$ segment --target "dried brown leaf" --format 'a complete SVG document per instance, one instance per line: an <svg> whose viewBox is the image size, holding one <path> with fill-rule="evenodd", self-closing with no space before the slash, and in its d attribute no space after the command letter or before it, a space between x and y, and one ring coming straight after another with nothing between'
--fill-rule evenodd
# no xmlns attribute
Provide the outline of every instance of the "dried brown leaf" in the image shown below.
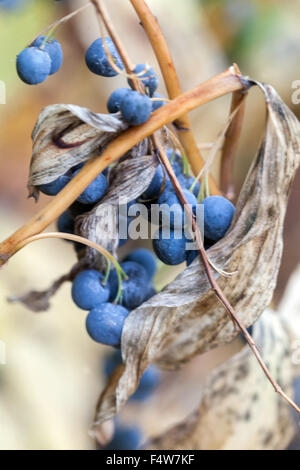
<svg viewBox="0 0 300 470"><path fill-rule="evenodd" d="M97 114L85 108L73 105L56 104L47 107L42 110L32 133L33 148L28 185L30 195L38 196L38 186L53 181L73 167L80 163L88 160L96 155L100 154L104 147L122 131L128 127L118 114L114 115L110 114Z"/></svg>
<svg viewBox="0 0 300 470"><path fill-rule="evenodd" d="M270 302L276 282L282 251L282 231L288 196L291 184L299 163L300 151L300 123L271 86L256 83L263 91L267 106L266 132L262 145L250 169L240 195L234 220L230 229L224 238L208 250L208 254L215 265L229 272L239 271L236 276L226 278L214 273L219 285L237 313L241 321L247 326L255 322ZM222 306L216 298L207 278L203 265L196 259L193 264L182 273L160 293L132 312L126 319L122 335L122 352L125 368L115 387L106 388L98 405L96 423L110 419L124 404L128 398L136 389L141 375L150 362L156 362L165 367L174 368L194 355L205 351L232 340L237 332Z"/></svg>
<svg viewBox="0 0 300 470"><path fill-rule="evenodd" d="M147 445L147 449L176 449L223 450L284 450L293 437L295 429L289 406L277 395L259 367L251 350L246 346L237 354L213 371L206 381L201 391L201 398L198 409L182 422L172 428L163 435L155 439ZM290 342L289 337L278 314L267 309L254 327L253 332L254 341L259 345L261 354L264 360L268 365L272 375L288 393L292 394L293 370L290 354Z"/></svg>

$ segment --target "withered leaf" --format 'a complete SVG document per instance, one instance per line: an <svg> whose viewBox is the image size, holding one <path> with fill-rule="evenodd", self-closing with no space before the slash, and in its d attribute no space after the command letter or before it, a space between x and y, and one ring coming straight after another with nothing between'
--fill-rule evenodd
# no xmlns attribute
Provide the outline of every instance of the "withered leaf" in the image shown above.
<svg viewBox="0 0 300 470"><path fill-rule="evenodd" d="M81 216L76 219L76 232L85 237L97 243L108 250L116 257L116 251L119 239L118 234L118 205L124 205L140 196L149 185L153 177L157 163L155 156L145 154L148 150L148 145L147 141L143 141L130 152L127 156L120 160L110 173L110 182L108 191L99 204L88 213ZM93 249L88 247L85 250L84 258L89 265L96 267L101 270L105 267L105 261L102 256Z"/></svg>
<svg viewBox="0 0 300 470"><path fill-rule="evenodd" d="M300 125L296 117L282 101L274 89L270 86L254 82L263 90L267 107L267 115L265 136L257 156L252 164L238 200L236 213L231 227L225 237L208 250L208 254L215 265L229 272L239 272L233 277L222 277L216 272L215 277L224 293L235 309L245 327L255 322L270 302L276 282L282 251L282 231L288 196L291 184L299 163L300 153ZM155 362L165 367L174 368L194 355L205 351L232 340L237 332L222 306L215 296L208 281L203 265L198 259L160 293L129 314L125 322L122 335L122 353L126 368L113 388L109 387L104 391L98 405L96 423L109 419L120 410L130 395L135 391L141 375L150 362Z"/></svg>
<svg viewBox="0 0 300 470"><path fill-rule="evenodd" d="M163 435L155 439L147 445L147 449L176 449L223 450L281 450L285 449L294 435L295 429L289 405L276 394L270 383L266 380L262 370L258 367L256 359L249 347L245 346L240 352L213 371L207 379L199 393L201 397L198 409L180 423L172 428ZM259 346L260 352L272 375L288 394L292 393L293 369L290 357L290 342L289 337L278 314L270 310L266 310L253 328L253 339Z"/></svg>
<svg viewBox="0 0 300 470"><path fill-rule="evenodd" d="M127 128L126 124L121 118L119 114L97 114L85 108L73 105L59 104L48 106L42 110L32 133L33 148L28 185L30 195L38 196L38 190L36 186L53 181L73 167L82 162L84 162L95 156L100 154L104 147L122 131Z"/></svg>

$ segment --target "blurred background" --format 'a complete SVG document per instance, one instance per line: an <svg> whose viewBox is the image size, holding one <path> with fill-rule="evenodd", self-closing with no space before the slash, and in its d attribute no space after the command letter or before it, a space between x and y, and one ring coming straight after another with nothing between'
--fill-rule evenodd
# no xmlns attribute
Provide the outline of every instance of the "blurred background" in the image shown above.
<svg viewBox="0 0 300 470"><path fill-rule="evenodd" d="M75 261L75 254L70 244L55 240L38 242L16 255L0 274L0 340L6 344L6 365L0 365L0 449L94 449L95 445L88 432L96 401L103 386L102 359L108 349L91 342L84 330L85 316L71 302L69 285L65 285L52 301L51 309L45 314L33 314L20 305L8 304L5 298L31 290L46 288L55 277L67 272ZM31 153L31 132L40 111L46 105L57 103L70 103L87 107L96 112L106 112L106 101L111 92L119 86L124 86L124 78L118 77L108 80L91 74L85 66L84 58L85 50L100 33L92 6L58 29L56 35L64 50L64 63L62 69L44 83L33 87L27 86L18 79L15 69L15 57L47 25L87 2L79 0L0 0L0 79L6 84L6 104L0 104L0 237L4 239L46 203L48 198L42 195L37 206L27 195L26 185ZM243 74L272 84L299 117L300 108L291 103L292 82L300 78L300 58L299 1L281 2L277 0L148 0L149 4L159 19L174 58L183 89L187 90L223 70L233 62L237 62ZM120 419L141 423L146 436L160 432L181 419L197 405L202 381L211 369L241 347L238 339L234 344L195 359L180 372L166 373L163 383L148 405L128 405ZM105 2L134 63L148 62L159 72L156 62L146 37L128 0L111 0ZM263 135L265 116L263 98L258 90L252 90L249 96L244 128L235 165L235 184L240 188ZM298 213L300 174L294 183L286 220L284 256L274 300L276 306L290 275L300 261L300 220ZM226 97L190 113L198 143L213 142L227 121L231 97ZM218 161L213 173L218 180ZM179 400L183 393L190 394L186 400ZM159 92L166 94L162 81ZM178 384L185 384L183 391ZM157 419L164 410L164 417Z"/></svg>

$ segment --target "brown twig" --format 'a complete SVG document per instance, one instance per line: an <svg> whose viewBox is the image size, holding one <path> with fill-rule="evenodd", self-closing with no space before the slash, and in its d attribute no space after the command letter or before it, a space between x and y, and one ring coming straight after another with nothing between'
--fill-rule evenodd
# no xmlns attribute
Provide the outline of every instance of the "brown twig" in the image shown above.
<svg viewBox="0 0 300 470"><path fill-rule="evenodd" d="M244 119L246 103L247 91L242 91L240 90L233 93L230 112L230 116L236 109L237 111L226 133L222 151L221 159L220 182L221 190L226 197L231 200L235 200L235 190L233 181L234 167L234 162L239 140L241 133ZM236 66L237 73L240 73L238 67Z"/></svg>
<svg viewBox="0 0 300 470"><path fill-rule="evenodd" d="M182 91L174 63L168 45L157 20L144 0L130 0L132 5L140 19L155 54L162 73L167 90L170 99L174 99L181 95ZM194 175L198 175L204 164L204 160L201 155L200 151L195 140L191 127L188 115L183 113L176 121L176 128L178 133L178 137L185 151ZM209 175L209 185L211 194L220 194L220 191L212 177Z"/></svg>

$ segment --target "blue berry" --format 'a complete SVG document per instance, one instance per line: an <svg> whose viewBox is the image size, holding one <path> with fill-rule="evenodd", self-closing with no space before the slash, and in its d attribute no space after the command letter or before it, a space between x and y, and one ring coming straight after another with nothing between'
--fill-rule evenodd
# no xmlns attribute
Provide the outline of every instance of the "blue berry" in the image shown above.
<svg viewBox="0 0 300 470"><path fill-rule="evenodd" d="M144 302L145 302L157 294L156 290L155 289L151 284L148 288L147 294L144 300Z"/></svg>
<svg viewBox="0 0 300 470"><path fill-rule="evenodd" d="M135 427L126 427L118 425L116 429L112 440L105 448L105 450L137 450L142 440L142 434L139 428Z"/></svg>
<svg viewBox="0 0 300 470"><path fill-rule="evenodd" d="M74 233L74 219L69 212L70 211L66 211L62 214L61 214L59 218L58 217L57 226L59 231L65 233L70 233L70 234Z"/></svg>
<svg viewBox="0 0 300 470"><path fill-rule="evenodd" d="M218 241L219 239L223 238L230 226L234 215L235 209L234 205L227 199L221 196L209 196L200 203L204 205L204 232L206 237L214 241Z"/></svg>
<svg viewBox="0 0 300 470"><path fill-rule="evenodd" d="M21 52L17 57L16 68L17 66L17 72L22 81L30 85L38 84L44 82L50 73L51 67L51 60L49 55L47 52L36 47L28 47Z"/></svg>
<svg viewBox="0 0 300 470"><path fill-rule="evenodd" d="M183 163L181 155L173 149L167 149L166 153L172 165L174 171L177 177L183 174Z"/></svg>
<svg viewBox="0 0 300 470"><path fill-rule="evenodd" d="M136 74L142 74L137 77L141 80L147 90L149 91L149 95L152 97L158 86L158 79L157 75L153 69L153 68L146 64L137 64L133 71ZM128 82L131 87L133 87L133 83L129 78Z"/></svg>
<svg viewBox="0 0 300 470"><path fill-rule="evenodd" d="M70 175L67 173L65 174L60 176L55 180L49 183L46 183L39 186L40 191L45 194L49 196L54 196L58 194L70 181L71 179Z"/></svg>
<svg viewBox="0 0 300 470"><path fill-rule="evenodd" d="M88 333L93 340L97 342L115 347L120 347L121 337L124 322L129 313L127 309L120 305L116 305L111 303L104 303L92 309L89 313L86 320L86 328Z"/></svg>
<svg viewBox="0 0 300 470"><path fill-rule="evenodd" d="M144 248L139 248L134 250L126 256L125 261L132 261L139 264L144 267L147 273L149 281L151 279L152 279L157 269L157 262L156 258L152 252L151 251Z"/></svg>
<svg viewBox="0 0 300 470"><path fill-rule="evenodd" d="M143 303L148 291L148 287L149 283L148 275L144 267L137 263L132 261L126 261L121 263L121 266L128 278L127 280L123 280L122 285L122 305L128 309L132 310L136 308ZM116 296L118 288L118 280L117 275L115 270L112 270L109 277L110 295L110 301L114 300Z"/></svg>
<svg viewBox="0 0 300 470"><path fill-rule="evenodd" d="M168 265L178 265L186 260L186 246L187 240L184 235L183 231L180 229L170 229L170 235L166 227L161 227L159 230L157 235L158 237L153 240L153 247L156 254L160 260L164 263Z"/></svg>
<svg viewBox="0 0 300 470"><path fill-rule="evenodd" d="M124 97L122 101L121 100L120 110L125 121L130 125L134 126L139 125L145 122L149 119L152 109L151 101L149 97L140 93L140 92L130 90Z"/></svg>
<svg viewBox="0 0 300 470"><path fill-rule="evenodd" d="M111 66L107 57L104 46L102 38L99 38L92 43L89 47L86 53L85 59L89 70L95 74L106 77L113 77L119 74L111 67ZM112 40L108 37L105 38L105 43L112 57L115 64L119 69L123 69L123 64L121 59L118 53Z"/></svg>
<svg viewBox="0 0 300 470"><path fill-rule="evenodd" d="M158 109L166 104L166 101L163 100L164 97L160 94L156 93L154 93L153 98L159 98L162 100L156 101L152 101L152 111L154 111Z"/></svg>
<svg viewBox="0 0 300 470"><path fill-rule="evenodd" d="M177 195L174 190L165 190L159 198L157 203L160 205L161 219L163 221L163 225L167 223L168 218L167 218L170 213L170 223L171 227L183 227L187 221L185 218L184 208L183 208ZM187 200L188 204L192 206L193 211L195 212L197 204L197 201L193 193L185 189L184 188L183 192Z"/></svg>
<svg viewBox="0 0 300 470"><path fill-rule="evenodd" d="M54 74L61 68L63 61L63 52L60 43L56 39L52 39L48 38L46 42L44 43L46 36L41 36L34 41L33 46L40 48L40 50L43 50L49 54L51 60L51 64L50 75Z"/></svg>
<svg viewBox="0 0 300 470"><path fill-rule="evenodd" d="M101 200L105 193L107 189L107 180L105 176L101 173L90 183L90 184L77 199L77 201L83 204L93 204ZM74 176L81 170L77 170L73 173L73 177Z"/></svg>
<svg viewBox="0 0 300 470"><path fill-rule="evenodd" d="M110 294L109 287L102 284L103 276L100 272L95 270L89 269L81 272L76 276L73 282L72 289L72 298L76 305L80 308L84 310L89 310L108 300Z"/></svg>
<svg viewBox="0 0 300 470"><path fill-rule="evenodd" d="M120 108L121 102L126 95L130 90L127 88L120 88L116 90L111 94L107 103L107 108L110 114L111 113L116 113L120 111Z"/></svg>

